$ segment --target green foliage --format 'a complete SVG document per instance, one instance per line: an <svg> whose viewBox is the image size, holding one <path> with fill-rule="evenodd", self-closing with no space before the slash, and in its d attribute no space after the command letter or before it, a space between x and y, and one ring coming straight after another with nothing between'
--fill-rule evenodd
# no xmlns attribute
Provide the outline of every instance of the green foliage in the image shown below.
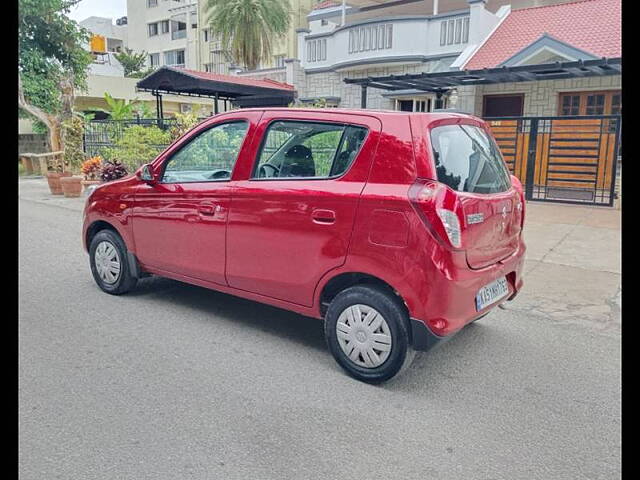
<svg viewBox="0 0 640 480"><path fill-rule="evenodd" d="M133 111L134 116L137 116L144 119L156 118L156 113L155 109L151 107L148 103L141 101L134 104Z"/></svg>
<svg viewBox="0 0 640 480"><path fill-rule="evenodd" d="M272 51L273 40L286 34L290 21L291 9L288 0L207 0L208 21L212 31L219 34L223 48L230 51L235 60L243 64L247 69L252 70L256 69L261 60L270 59Z"/></svg>
<svg viewBox="0 0 640 480"><path fill-rule="evenodd" d="M79 0L19 0L19 33L19 47L18 66L26 99L30 104L40 108L48 113L57 114L62 108L61 95L59 84L63 77L71 75L75 88L84 88L86 84L86 70L93 57L81 46L89 39L89 32L65 15Z"/></svg>
<svg viewBox="0 0 640 480"><path fill-rule="evenodd" d="M174 168L183 169L193 169L228 168L232 166L239 151L246 132L246 124L235 123L213 128L200 135L179 151L176 155L176 160L170 163Z"/></svg>
<svg viewBox="0 0 640 480"><path fill-rule="evenodd" d="M199 117L200 109L199 105L190 112L182 114L183 113L176 113L175 116L177 123L176 125L170 129L172 140L176 140L200 122Z"/></svg>
<svg viewBox="0 0 640 480"><path fill-rule="evenodd" d="M105 160L112 162L117 160L126 166L129 171L132 171L144 164L152 161L171 141L170 133L162 130L155 126L150 126L134 125L125 130L121 139L117 141L114 147L106 148L101 151L101 154Z"/></svg>
<svg viewBox="0 0 640 480"><path fill-rule="evenodd" d="M62 124L62 137L64 145L64 153L63 160L65 165L75 173L79 173L80 167L84 160L83 143L83 139L84 121L82 117L78 115L74 115L69 119L65 120Z"/></svg>
<svg viewBox="0 0 640 480"><path fill-rule="evenodd" d="M118 120L129 119L133 117L135 109L138 108L138 101L134 100L130 102L123 99L115 99L106 91L104 95L105 102L107 103L107 109L99 109L99 110L109 114L112 120Z"/></svg>
<svg viewBox="0 0 640 480"><path fill-rule="evenodd" d="M145 69L146 52L136 53L132 50L125 47L125 51L115 54L114 56L122 65L124 69L124 73L125 77L142 78L138 77Z"/></svg>

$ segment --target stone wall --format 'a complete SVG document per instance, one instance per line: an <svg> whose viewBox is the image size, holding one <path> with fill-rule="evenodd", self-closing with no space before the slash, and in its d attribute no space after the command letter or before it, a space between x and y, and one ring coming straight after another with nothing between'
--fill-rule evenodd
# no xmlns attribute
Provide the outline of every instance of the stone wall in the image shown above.
<svg viewBox="0 0 640 480"><path fill-rule="evenodd" d="M504 83L498 84L476 86L475 104L473 114L482 115L483 95L524 93L524 116L556 116L558 112L559 93L572 91L607 90L621 89L621 75L598 77L578 78L559 80L544 80L533 82Z"/></svg>
<svg viewBox="0 0 640 480"><path fill-rule="evenodd" d="M621 75L610 76L568 79L562 80L544 80L532 82L503 83L499 84L458 87L458 97L456 105L448 105L459 110L480 116L482 112L483 95L520 93L524 93L524 116L556 116L558 111L558 94L562 92L621 89ZM340 97L339 107L348 108L361 108L361 86L344 83L344 78L360 78L370 76L402 75L429 71L432 66L427 63L399 65L344 72L305 73L296 59L287 62L287 81L296 87L298 98L308 99L313 98ZM367 109L394 109L394 100L387 96L392 92L371 88L367 88Z"/></svg>
<svg viewBox="0 0 640 480"><path fill-rule="evenodd" d="M19 154L26 153L44 153L50 151L48 145L47 135L43 134L19 134L18 144Z"/></svg>

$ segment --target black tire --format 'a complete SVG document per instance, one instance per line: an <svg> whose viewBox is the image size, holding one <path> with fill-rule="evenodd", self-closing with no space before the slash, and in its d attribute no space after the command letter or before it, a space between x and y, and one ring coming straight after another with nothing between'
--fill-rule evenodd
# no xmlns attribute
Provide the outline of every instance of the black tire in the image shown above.
<svg viewBox="0 0 640 480"><path fill-rule="evenodd" d="M374 384L389 380L401 371L407 368L413 359L415 353L410 345L409 328L409 320L406 311L395 296L386 289L371 285L358 285L346 289L338 294L329 305L325 318L324 327L326 341L329 349L337 363L351 376L361 381ZM391 349L389 355L381 365L370 368L359 365L350 359L340 346L337 334L337 322L342 312L350 306L361 304L371 307L381 314L388 325L391 336Z"/></svg>
<svg viewBox="0 0 640 480"><path fill-rule="evenodd" d="M133 289L137 283L137 278L131 274L128 259L126 246L120 236L116 233L110 230L102 230L95 235L91 241L89 251L91 272L96 283L104 292L114 295L118 295L126 293ZM96 265L95 258L97 246L104 242L110 243L116 249L120 262L120 271L115 282L109 283L103 280L99 274Z"/></svg>

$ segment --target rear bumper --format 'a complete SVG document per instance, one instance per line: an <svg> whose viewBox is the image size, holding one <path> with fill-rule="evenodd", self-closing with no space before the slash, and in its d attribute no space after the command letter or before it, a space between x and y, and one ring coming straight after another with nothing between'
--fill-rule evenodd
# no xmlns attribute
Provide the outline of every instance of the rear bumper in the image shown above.
<svg viewBox="0 0 640 480"><path fill-rule="evenodd" d="M420 350L424 348L429 349L439 343L445 338L455 333L474 320L484 315L505 301L513 300L521 289L523 285L523 277L525 253L526 247L522 241L519 249L512 255L502 261L483 269L475 270L468 268L460 268L449 270L446 274L441 272L428 282L429 287L420 305L421 315L411 312L412 332L416 349ZM509 294L503 299L478 311L475 304L475 296L481 288L503 276L507 277L509 288Z"/></svg>

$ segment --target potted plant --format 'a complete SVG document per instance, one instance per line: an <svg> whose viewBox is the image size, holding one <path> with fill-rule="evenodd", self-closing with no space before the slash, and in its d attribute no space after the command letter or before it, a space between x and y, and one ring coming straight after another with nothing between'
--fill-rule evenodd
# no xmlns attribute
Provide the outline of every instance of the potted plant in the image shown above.
<svg viewBox="0 0 640 480"><path fill-rule="evenodd" d="M106 161L103 166L100 173L100 179L104 182L112 181L123 177L127 175L128 173L124 165L117 160L116 158L111 161Z"/></svg>
<svg viewBox="0 0 640 480"><path fill-rule="evenodd" d="M71 117L62 124L62 137L64 144L64 164L69 166L72 173L79 173L81 165L84 159L83 144L84 121L82 117L75 112ZM81 182L83 177L79 175L67 176L60 179L61 188L65 197L79 197L82 191L82 186Z"/></svg>
<svg viewBox="0 0 640 480"><path fill-rule="evenodd" d="M71 176L71 172L65 171L64 170L62 162L57 162L48 165L47 179L51 194L56 195L62 195L63 193L61 183L61 178Z"/></svg>
<svg viewBox="0 0 640 480"><path fill-rule="evenodd" d="M99 156L95 156L90 158L82 163L81 167L81 171L84 177L84 178L81 182L84 190L86 190L91 186L96 185L100 183L100 175L102 167L102 158Z"/></svg>

